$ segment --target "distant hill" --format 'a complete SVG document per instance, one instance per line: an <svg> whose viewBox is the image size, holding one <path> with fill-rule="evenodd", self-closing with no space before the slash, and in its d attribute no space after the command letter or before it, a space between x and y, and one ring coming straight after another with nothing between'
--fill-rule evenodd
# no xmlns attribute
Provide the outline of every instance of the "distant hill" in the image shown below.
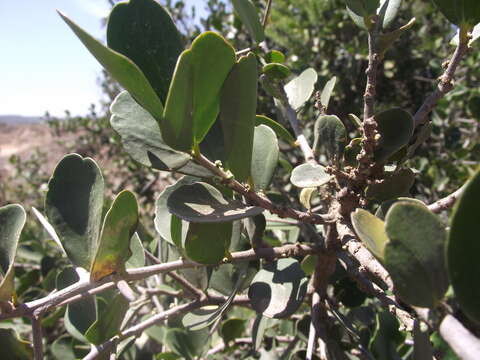
<svg viewBox="0 0 480 360"><path fill-rule="evenodd" d="M40 123L44 121L44 117L36 116L31 116L9 115L0 115L0 123L7 124L31 124Z"/></svg>

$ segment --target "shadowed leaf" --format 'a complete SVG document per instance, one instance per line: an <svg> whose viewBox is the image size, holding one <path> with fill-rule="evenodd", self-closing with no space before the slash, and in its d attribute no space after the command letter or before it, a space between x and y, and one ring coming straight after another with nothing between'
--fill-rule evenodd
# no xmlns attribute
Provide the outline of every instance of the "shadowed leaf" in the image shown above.
<svg viewBox="0 0 480 360"><path fill-rule="evenodd" d="M263 115L256 115L255 125L258 126L263 124L264 125L269 127L274 131L278 138L282 139L291 145L297 146L295 144L296 140L286 128L278 122Z"/></svg>
<svg viewBox="0 0 480 360"><path fill-rule="evenodd" d="M326 151L328 158L333 162L339 160L343 154L347 139L346 134L346 128L340 119L334 115L321 115L314 124L314 142L313 149L318 152L321 147Z"/></svg>
<svg viewBox="0 0 480 360"><path fill-rule="evenodd" d="M372 199L379 201L384 201L398 197L404 195L408 195L410 189L413 185L415 181L415 176L412 170L407 168L394 172L390 174L387 173L387 177L379 183L375 183L368 186L366 190L365 195L367 198Z"/></svg>
<svg viewBox="0 0 480 360"><path fill-rule="evenodd" d="M386 231L389 241L386 246L384 258L385 266L392 278L397 293L403 300L412 305L432 308L442 299L448 287L448 279L444 257L445 252L446 230L437 216L432 213L423 205L412 202L400 202L396 203L391 207L386 216Z"/></svg>
<svg viewBox="0 0 480 360"><path fill-rule="evenodd" d="M316 187L323 185L330 181L331 175L327 174L324 167L320 165L316 165L305 163L294 168L291 175L290 182L294 185L301 188L305 188Z"/></svg>
<svg viewBox="0 0 480 360"><path fill-rule="evenodd" d="M214 175L206 169L192 162L189 154L174 150L163 141L162 135L158 124L153 117L134 100L128 92L123 91L116 98L112 104L110 110L112 114L110 122L114 130L121 136L123 146L130 156L136 161L144 165L158 170L173 171L200 177L211 177Z"/></svg>
<svg viewBox="0 0 480 360"><path fill-rule="evenodd" d="M256 8L250 0L232 0L232 3L236 12L247 29L250 35L254 40L258 44L265 40L265 36L262 24L260 23Z"/></svg>
<svg viewBox="0 0 480 360"><path fill-rule="evenodd" d="M294 259L279 259L279 260L266 264L257 274L254 278L248 292L248 296L254 309L259 313L271 318L284 318L289 316L295 312L301 304L306 293L308 280L302 270L299 262Z"/></svg>
<svg viewBox="0 0 480 360"><path fill-rule="evenodd" d="M131 1L117 3L109 14L107 29L107 43L110 48L124 55L135 63L142 71L152 86L160 100L164 103L166 99L169 87L177 59L184 47L182 43L181 36L167 11L157 2L153 0L129 0Z"/></svg>
<svg viewBox="0 0 480 360"><path fill-rule="evenodd" d="M253 146L254 126L257 103L257 83L258 79L257 68L257 61L253 53L249 53L248 55L240 58L238 62L234 65L223 86L221 92L220 112L219 117L222 125L226 156L226 165L240 182L245 182L250 175L251 167L251 161Z"/></svg>
<svg viewBox="0 0 480 360"><path fill-rule="evenodd" d="M198 182L191 185L184 185L173 191L168 198L167 203L167 207L171 213L186 221L208 223L229 222L247 217L254 216L263 212L263 208L252 206L248 206L237 200L226 200L216 188L206 183Z"/></svg>
<svg viewBox="0 0 480 360"><path fill-rule="evenodd" d="M196 223L192 222L189 225L187 234L184 245L185 252L188 258L194 261L202 264L213 265L220 263L227 254L230 243L230 239L232 234L232 223L227 222L217 223Z"/></svg>
<svg viewBox="0 0 480 360"><path fill-rule="evenodd" d="M14 263L17 247L21 232L26 222L26 214L22 206L15 204L0 207L0 301L10 301L15 289L14 284Z"/></svg>
<svg viewBox="0 0 480 360"><path fill-rule="evenodd" d="M90 52L120 85L128 91L136 100L145 109L158 121L162 120L163 107L162 103L149 82L138 66L125 56L105 46L86 32L63 14L59 12L59 14L76 35Z"/></svg>
<svg viewBox="0 0 480 360"><path fill-rule="evenodd" d="M480 264L478 261L478 255L480 252L480 243L478 240L478 230L480 207L480 171L479 169L466 187L455 208L451 220L451 227L449 234L447 252L447 261L449 274L456 297L463 311L473 320L480 324L480 309L478 305L478 300L480 297L480 287L472 285L472 279L476 279L480 278Z"/></svg>
<svg viewBox="0 0 480 360"><path fill-rule="evenodd" d="M452 23L460 27L460 26L467 25L469 29L474 28L472 27L480 22L480 2L477 0L433 0L433 1L442 14Z"/></svg>
<svg viewBox="0 0 480 360"><path fill-rule="evenodd" d="M49 221L55 229L69 258L74 265L89 269L95 253L100 230L104 191L104 181L100 170L95 162L89 158L84 158L76 154L71 154L64 157L58 164L49 182L45 205L46 213Z"/></svg>

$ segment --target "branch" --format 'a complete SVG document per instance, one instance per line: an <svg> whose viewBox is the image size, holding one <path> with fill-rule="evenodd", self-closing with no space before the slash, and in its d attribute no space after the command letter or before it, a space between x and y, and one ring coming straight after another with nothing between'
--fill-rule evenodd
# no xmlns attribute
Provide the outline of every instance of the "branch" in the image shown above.
<svg viewBox="0 0 480 360"><path fill-rule="evenodd" d="M280 206L274 203L263 194L255 192L247 186L234 179L222 169L217 166L204 156L202 154L198 154L195 158L198 163L212 172L220 178L224 184L243 196L254 204L265 209L283 218L287 217L295 219L305 223L318 224L323 224L335 221L332 215L324 215L298 211L292 208Z"/></svg>
<svg viewBox="0 0 480 360"><path fill-rule="evenodd" d="M468 39L462 41L462 36L460 36L460 41L449 63L447 68L441 77L436 89L425 101L414 116L414 121L416 128L426 122L427 115L434 109L440 99L444 97L454 87L453 82L455 72L461 60L467 51L468 49Z"/></svg>
<svg viewBox="0 0 480 360"><path fill-rule="evenodd" d="M368 66L366 72L367 77L367 81L364 96L364 121L373 117L375 108L374 106L375 100L377 80L377 69L380 62L380 57L377 51L378 25L379 20L377 16L373 25L373 29L368 32L368 46L369 50L368 61Z"/></svg>
<svg viewBox="0 0 480 360"><path fill-rule="evenodd" d="M445 340L461 360L477 360L480 353L480 339L476 337L467 329L452 315L448 314L441 321L438 330L443 339ZM429 323L430 317L430 310L425 308L416 308L415 310L418 315L424 322Z"/></svg>
<svg viewBox="0 0 480 360"><path fill-rule="evenodd" d="M109 276L97 282L92 282L88 279L80 281L61 290L52 293L43 298L19 305L18 307L7 313L0 313L0 320L18 317L35 315L39 316L53 307L65 305L80 300L86 296L95 294L115 286L114 276ZM238 262L257 260L263 258L277 258L297 256L302 256L319 252L321 249L314 245L298 244L288 245L279 247L252 249L244 251L235 252L231 254L231 259L226 259L221 263ZM206 266L186 259L181 259L175 261L133 269L128 269L124 277L124 281L133 281L142 280L155 274L166 273L180 269L193 268L199 266Z"/></svg>
<svg viewBox="0 0 480 360"><path fill-rule="evenodd" d="M265 30L268 21L271 9L272 1L273 0L267 0L266 8L262 22L262 25Z"/></svg>
<svg viewBox="0 0 480 360"><path fill-rule="evenodd" d="M348 224L344 222L337 222L337 230L344 250L349 253L348 256L354 257L359 264L358 272L365 274L373 275L377 281L380 280L384 288L393 289L393 283L389 274L383 266L378 261L357 239L354 232L353 232ZM341 259L346 259L347 254L343 252L339 252L337 256Z"/></svg>
<svg viewBox="0 0 480 360"><path fill-rule="evenodd" d="M174 317L198 308L210 304L206 301L196 301L180 305L153 316L146 320L124 331L98 346L92 348L88 355L84 357L84 360L90 360L97 359L100 355L108 352L119 343L123 340L130 337L136 337L148 328L168 318Z"/></svg>
<svg viewBox="0 0 480 360"><path fill-rule="evenodd" d="M428 204L428 209L434 213L439 213L443 211L447 210L453 206L457 200L463 193L465 189L466 185L464 185L451 194L429 205Z"/></svg>
<svg viewBox="0 0 480 360"><path fill-rule="evenodd" d="M34 356L34 360L43 360L43 337L40 319L40 317L34 316L31 317L32 332L33 340Z"/></svg>

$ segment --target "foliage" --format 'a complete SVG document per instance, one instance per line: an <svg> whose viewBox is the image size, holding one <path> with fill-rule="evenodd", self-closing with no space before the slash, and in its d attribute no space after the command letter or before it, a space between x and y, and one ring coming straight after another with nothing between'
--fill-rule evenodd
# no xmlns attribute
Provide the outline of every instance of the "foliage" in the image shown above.
<svg viewBox="0 0 480 360"><path fill-rule="evenodd" d="M26 213L19 204L0 207L0 319L4 320L4 341L12 358L26 358L30 350L15 333L31 336L36 359L44 353L55 358L95 358L198 359L203 358L320 359L426 359L450 346L460 358L473 358L479 347L478 291L472 290L472 274L479 274L474 214L478 214L479 173L463 188L438 201L438 195L456 189L474 173L478 157L478 90L467 87L479 80L469 32L478 21L476 2L463 1L460 13L441 0L432 1L449 21L460 26L456 49L445 70L433 54L454 52L446 36L450 26L430 4L418 1L419 7L393 0L303 1L299 4L278 0L259 7L259 1L233 1L234 16L222 1L208 0L209 16L201 22L206 31L187 26L182 35L172 18L185 25L184 3L167 4L174 16L154 0L132 0L114 5L107 26L107 45L103 45L66 16L61 17L122 88L121 92L108 78L103 85L115 99L108 115L70 122L50 121L57 134L83 129L78 140L89 148L66 156L58 164L45 189L45 206L35 212L51 241L41 243L35 227L24 227ZM158 179L163 171L173 183L153 200L155 188L145 182ZM103 175L97 162L85 155L114 162ZM411 13L426 20L418 31L412 31ZM455 204L448 235L446 215L437 216ZM452 89L455 70L461 85ZM153 211L156 234L151 233ZM189 43L183 35L195 37Z"/></svg>

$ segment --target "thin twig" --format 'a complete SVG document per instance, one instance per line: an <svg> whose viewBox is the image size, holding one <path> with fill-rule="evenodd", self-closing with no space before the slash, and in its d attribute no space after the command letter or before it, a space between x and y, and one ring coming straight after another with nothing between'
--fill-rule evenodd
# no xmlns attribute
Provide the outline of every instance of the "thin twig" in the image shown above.
<svg viewBox="0 0 480 360"><path fill-rule="evenodd" d="M451 194L429 205L428 206L429 210L433 212L434 213L439 213L446 210L450 209L455 203L458 199L463 193L465 189L466 185L464 185Z"/></svg>
<svg viewBox="0 0 480 360"><path fill-rule="evenodd" d="M436 89L433 93L428 96L428 97L415 114L414 119L415 126L417 127L423 124L427 121L427 116L435 107L440 99L444 97L454 87L453 82L455 72L461 60L467 51L468 49L468 40L464 41L460 40L458 45L451 59L450 60L447 68L441 77Z"/></svg>
<svg viewBox="0 0 480 360"><path fill-rule="evenodd" d="M43 360L43 337L41 323L40 321L41 317L33 315L31 318L32 332L33 342L34 356L34 360Z"/></svg>
<svg viewBox="0 0 480 360"><path fill-rule="evenodd" d="M198 163L209 170L222 179L222 182L233 190L242 195L252 203L269 211L283 218L292 218L305 223L318 224L323 224L334 221L334 217L327 214L318 214L302 212L292 208L280 206L274 203L263 194L254 191L246 185L242 184L233 178L222 169L217 166L201 154L197 154L195 159Z"/></svg>
<svg viewBox="0 0 480 360"><path fill-rule="evenodd" d="M266 8L265 11L264 16L262 21L262 25L265 30L268 21L270 15L272 3L272 0L267 0Z"/></svg>
<svg viewBox="0 0 480 360"><path fill-rule="evenodd" d="M91 282L88 278L80 281L63 289L50 294L43 298L22 304L8 313L0 313L0 320L18 317L26 316L30 317L34 314L40 315L54 307L59 306L78 301L86 297L100 292L113 287L115 284L111 275L97 282ZM221 263L239 262L257 260L263 258L277 258L297 256L302 256L319 252L321 249L314 245L302 244L297 243L278 247L253 249L242 251L232 253L230 259L226 259ZM142 280L155 274L166 273L180 269L193 268L199 266L206 266L186 259L181 259L175 261L132 269L127 269L123 279L126 281L133 281Z"/></svg>
<svg viewBox="0 0 480 360"><path fill-rule="evenodd" d="M375 101L377 78L377 69L380 62L380 57L377 51L378 27L379 20L377 16L374 20L376 24L373 24L372 28L368 33L368 47L369 51L368 60L368 66L366 72L367 77L367 81L364 96L364 121L373 117L375 110Z"/></svg>

